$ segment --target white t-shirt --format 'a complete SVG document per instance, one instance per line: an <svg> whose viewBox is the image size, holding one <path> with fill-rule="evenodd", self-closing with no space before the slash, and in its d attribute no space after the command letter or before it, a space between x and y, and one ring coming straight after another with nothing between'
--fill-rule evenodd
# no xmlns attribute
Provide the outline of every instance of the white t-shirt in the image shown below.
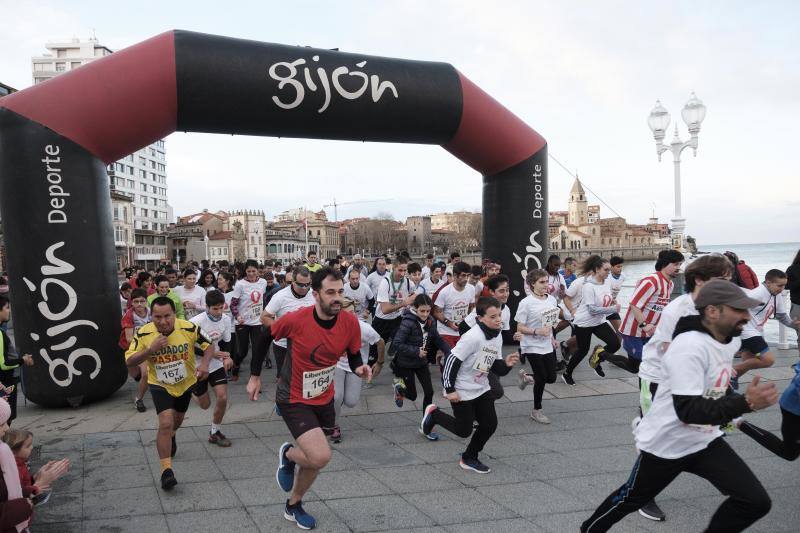
<svg viewBox="0 0 800 533"><path fill-rule="evenodd" d="M429 277L422 280L415 290L416 294L427 294L432 297L437 290L443 286L447 282L441 278L437 283L432 282L430 277Z"/></svg>
<svg viewBox="0 0 800 533"><path fill-rule="evenodd" d="M453 322L457 324L464 320L469 313L471 304L475 303L475 287L467 283L461 291L457 290L453 282L440 291L433 304L442 309L445 319ZM438 328L441 335L460 336L458 330L451 329L442 323Z"/></svg>
<svg viewBox="0 0 800 533"><path fill-rule="evenodd" d="M395 304L408 297L412 292L412 284L406 277L397 282L390 276L380 282L376 298L376 302L375 317L386 320L392 320L400 316L403 308L400 308L387 314L382 311L380 303L386 303Z"/></svg>
<svg viewBox="0 0 800 533"><path fill-rule="evenodd" d="M558 273L555 275L548 274L547 281L547 293L555 298L559 303L563 298L564 292L566 288L566 283L562 274ZM530 288L528 284L524 284Z"/></svg>
<svg viewBox="0 0 800 533"><path fill-rule="evenodd" d="M763 303L750 309L751 320L745 326L741 335L742 339L746 339L759 336L763 336L764 325L774 313L779 314L786 313L785 300L782 296L775 296L771 294L763 283L757 287L752 289L744 289L744 291L749 297Z"/></svg>
<svg viewBox="0 0 800 533"><path fill-rule="evenodd" d="M356 289L352 288L349 282L345 282L344 287L344 296L351 299L355 302L356 313L360 318L367 309L368 301L369 300L374 298L374 294L366 283L362 280Z"/></svg>
<svg viewBox="0 0 800 533"><path fill-rule="evenodd" d="M377 295L379 287L381 283L389 274L388 268L382 275L377 270L369 274L366 279L367 284L374 295Z"/></svg>
<svg viewBox="0 0 800 533"><path fill-rule="evenodd" d="M482 290L483 292L484 285L482 281L478 280L473 286L475 290L476 297L481 294Z"/></svg>
<svg viewBox="0 0 800 533"><path fill-rule="evenodd" d="M288 313L296 310L314 305L315 302L311 289L301 298L297 298L292 290L292 284L287 286L275 293L266 308L267 313L273 314L277 320ZM285 348L287 347L287 339L283 338L274 340L275 345Z"/></svg>
<svg viewBox="0 0 800 533"><path fill-rule="evenodd" d="M219 341L228 342L231 340L232 326L230 321L224 314L221 319L216 321L209 316L207 312L204 312L191 319L191 322L198 326L207 339L211 341L214 347L215 351L219 351ZM224 367L222 360L214 357L210 360L209 369L209 373ZM197 357L198 364L201 358Z"/></svg>
<svg viewBox="0 0 800 533"><path fill-rule="evenodd" d="M371 325L362 320L359 320L359 324L361 331L361 346L360 351L363 364L367 364L370 351L370 346L377 343L381 338L379 334L373 329ZM348 372L352 372L349 363L347 355L343 355L337 363L338 367Z"/></svg>
<svg viewBox="0 0 800 533"><path fill-rule="evenodd" d="M259 278L254 283L244 279L237 281L232 292L232 298L236 298L239 300L238 307L238 317L242 317L245 319L244 324L250 326L256 326L261 324L260 317L263 307L263 297L266 290L266 280Z"/></svg>
<svg viewBox="0 0 800 533"><path fill-rule="evenodd" d="M700 396L717 400L725 396L733 372L732 365L733 357L742 344L737 336L727 344L720 343L707 333L695 331L679 334L670 345L662 359L662 379L651 408L634 431L638 449L664 459L676 459L705 449L709 443L723 434L718 425L685 424L678 419L673 403L673 395L690 396Z"/></svg>
<svg viewBox="0 0 800 533"><path fill-rule="evenodd" d="M548 325L554 328L559 322L559 309L555 298L548 294L543 300L534 295L528 296L520 301L515 318L518 323L530 328L541 328ZM524 334L520 342L520 353L531 354L547 354L553 352L552 335L538 335Z"/></svg>
<svg viewBox="0 0 800 533"><path fill-rule="evenodd" d="M568 296L571 300L572 305L575 310L579 309L582 298L582 289L587 277L582 276L578 276L565 291L565 296ZM560 304L564 312L565 319L570 320L574 319L573 315L569 311L569 310L563 302Z"/></svg>
<svg viewBox="0 0 800 533"><path fill-rule="evenodd" d="M678 297L667 305L662 311L660 320L649 342L645 344L642 353L642 362L639 368L638 376L642 379L657 383L661 383L661 361L666 349L671 342L678 320L685 316L698 315L693 299L691 294L685 294Z"/></svg>
<svg viewBox="0 0 800 533"><path fill-rule="evenodd" d="M492 365L496 359L502 358L502 335L498 335L492 339L487 340L483 331L479 326L471 329L461 337L450 355L462 361L461 365L457 374L454 386L462 401L470 400L478 397L490 389L488 375ZM449 356L445 363L445 373L447 373L447 364L452 362ZM446 389L448 384L444 383Z"/></svg>
<svg viewBox="0 0 800 533"><path fill-rule="evenodd" d="M189 320L194 317L199 315L204 312L206 308L205 302L206 290L196 284L191 290L187 290L185 286L177 286L172 290L175 292L182 303L184 308L185 318ZM186 306L186 302L191 302L196 307L192 310Z"/></svg>
<svg viewBox="0 0 800 533"><path fill-rule="evenodd" d="M506 331L510 330L510 308L504 304L501 309L502 331ZM477 325L477 313L474 308L465 318L464 320L471 329Z"/></svg>
<svg viewBox="0 0 800 533"><path fill-rule="evenodd" d="M615 311L610 307L612 300L610 283L598 283L592 278L588 278L582 286L581 295L582 293L581 303L575 314L573 325L581 327L593 327L598 326L606 321L606 316ZM591 305L595 306L608 308L608 313L604 314L594 314L588 309ZM573 284L578 283L578 279Z"/></svg>
<svg viewBox="0 0 800 533"><path fill-rule="evenodd" d="M421 270L423 279L427 279L430 277L431 269L427 265L423 265Z"/></svg>
<svg viewBox="0 0 800 533"><path fill-rule="evenodd" d="M611 285L612 297L616 298L619 293L626 278L624 272L621 272L619 278L615 278L611 273L607 278L607 282Z"/></svg>
<svg viewBox="0 0 800 533"><path fill-rule="evenodd" d="M225 302L223 309L223 313L229 320L231 324L232 328L235 328L235 320L232 313L230 306L231 306L231 301L233 297L233 291L229 291L225 293L224 292Z"/></svg>

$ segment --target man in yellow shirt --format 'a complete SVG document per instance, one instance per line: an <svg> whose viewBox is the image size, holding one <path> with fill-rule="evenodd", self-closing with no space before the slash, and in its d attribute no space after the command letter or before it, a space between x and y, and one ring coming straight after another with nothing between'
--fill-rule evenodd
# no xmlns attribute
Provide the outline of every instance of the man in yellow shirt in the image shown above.
<svg viewBox="0 0 800 533"><path fill-rule="evenodd" d="M207 378L210 359L215 356L213 345L201 332L198 326L188 321L176 318L174 302L168 297L160 296L151 301L151 322L139 328L125 355L127 367L135 367L146 360L148 369L147 380L159 420L156 445L161 465L161 482L163 490L171 490L177 483L172 467L171 460L177 450L175 435L182 423L190 402L193 388L196 382ZM196 364L195 346L203 351L203 357L199 365Z"/></svg>
<svg viewBox="0 0 800 533"><path fill-rule="evenodd" d="M317 271L324 267L323 265L317 262L317 253L314 251L309 251L307 254L307 260L305 265L312 274Z"/></svg>

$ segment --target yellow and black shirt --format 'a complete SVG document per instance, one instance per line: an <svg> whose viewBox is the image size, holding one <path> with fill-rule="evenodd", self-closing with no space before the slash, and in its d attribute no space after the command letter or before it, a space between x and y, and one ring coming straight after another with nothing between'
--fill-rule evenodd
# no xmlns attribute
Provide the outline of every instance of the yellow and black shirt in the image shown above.
<svg viewBox="0 0 800 533"><path fill-rule="evenodd" d="M201 332L200 328L188 320L176 319L174 330L168 337L168 344L155 354L149 357L147 361L148 369L148 383L165 388L169 394L175 397L181 396L196 383L195 372L196 368L195 347L205 350L211 343ZM126 359L143 349L148 347L159 335L155 324L151 322L139 328L125 355Z"/></svg>

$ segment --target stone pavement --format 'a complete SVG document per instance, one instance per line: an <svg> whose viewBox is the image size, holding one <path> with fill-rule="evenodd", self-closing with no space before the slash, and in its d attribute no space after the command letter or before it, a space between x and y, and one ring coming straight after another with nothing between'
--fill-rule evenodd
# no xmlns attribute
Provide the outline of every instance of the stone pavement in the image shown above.
<svg viewBox="0 0 800 533"><path fill-rule="evenodd" d="M579 386L548 385L544 409L553 422L545 427L529 420L533 392L518 390L514 371L503 379L507 396L497 403L499 425L482 458L493 470L488 476L462 471L456 462L465 442L442 431L442 441L429 443L417 431L421 411L410 401L400 410L393 405L388 368L363 395L359 408L345 411L341 423L345 440L334 446L333 459L319 477L306 501L306 509L318 519L318 531L486 532L573 532L604 498L627 478L635 457L630 424L637 411L636 378L606 364L607 379L598 379L585 364L574 374ZM290 437L284 423L272 412L274 388L271 371L263 372L269 392L254 404L245 398L246 377L231 386L229 411L223 429L234 445L226 450L207 443L210 414L193 405L178 436L179 450L173 465L180 484L169 494L160 489L158 460L154 446L156 415L148 396L146 414L134 411L131 383L102 403L76 409L46 410L20 400L20 416L13 426L29 428L35 435L35 468L44 461L66 456L72 460L72 471L57 483L51 502L37 509L32 527L35 532L276 532L298 530L281 516L286 495L277 487L274 476L277 448ZM739 432L727 438L763 481L773 499L773 510L752 531L797 532L800 521L797 492L800 488L800 464L780 460ZM658 498L669 519L664 523L649 522L637 514L627 517L613 531L646 532L701 531L723 498L706 481L684 474ZM776 366L760 373L783 389L794 372L788 367L797 360L797 350L780 352ZM746 418L772 431L779 431L780 415L777 406ZM447 404L438 392L435 400L441 407Z"/></svg>

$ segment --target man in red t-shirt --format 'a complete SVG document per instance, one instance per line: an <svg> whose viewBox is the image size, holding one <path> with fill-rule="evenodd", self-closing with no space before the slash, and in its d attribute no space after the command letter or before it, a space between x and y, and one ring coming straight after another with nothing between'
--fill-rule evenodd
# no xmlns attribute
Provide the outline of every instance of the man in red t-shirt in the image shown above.
<svg viewBox="0 0 800 533"><path fill-rule="evenodd" d="M279 450L279 464L276 478L280 487L291 494L286 503L284 517L305 529L316 527L315 519L302 509L302 499L321 470L331 460L331 451L323 429L334 427L335 421L333 376L336 365L342 354L347 354L351 370L362 378L371 379L371 367L363 364L360 352L361 344L361 332L357 317L350 313L341 313L344 288L341 270L325 266L312 275L312 286L315 305L288 313L272 324L271 331L275 339L287 338L287 356L282 368L275 399L282 416L297 444L284 443ZM248 385L250 400L256 400L260 391ZM296 465L300 466L295 476Z"/></svg>

